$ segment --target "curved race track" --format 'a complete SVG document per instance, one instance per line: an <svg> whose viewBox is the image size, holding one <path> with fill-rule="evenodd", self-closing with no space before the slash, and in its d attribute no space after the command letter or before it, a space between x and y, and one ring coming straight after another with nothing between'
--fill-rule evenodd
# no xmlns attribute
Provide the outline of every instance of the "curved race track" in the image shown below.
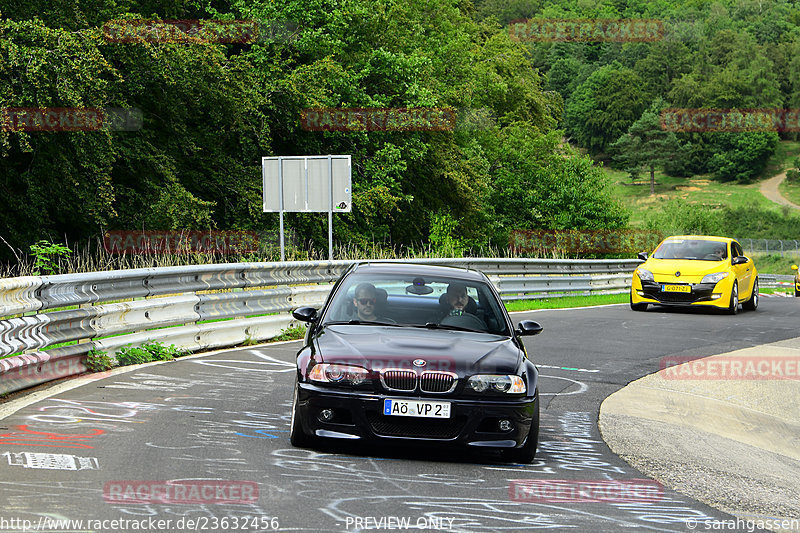
<svg viewBox="0 0 800 533"><path fill-rule="evenodd" d="M651 310L643 314L630 311L627 305L514 314L514 321L532 317L545 327L543 334L525 341L529 352L540 367L543 398L539 454L534 465L506 465L491 455L434 452L424 449L364 449L342 446L316 451L292 448L287 440L296 342L239 349L119 373L69 390L55 389L0 421L0 531L21 531L25 519L41 531L116 531L148 529L152 531L226 530L345 531L412 528L416 530L469 532L550 530L595 531L688 531L687 521L730 517L668 489L655 500L596 502L520 501L516 496L545 495L508 490L514 480L580 482L639 479L644 477L607 449L597 430L597 416L601 400L634 379L658 370L661 356L701 357L798 336L800 299L764 298L758 311L729 316L698 311ZM218 482L221 491L174 503L118 503L109 498L143 483L177 480L230 480L245 490L237 492ZM213 498L233 498L251 503L215 503ZM60 518L85 521L58 525L48 520ZM120 519L144 522L96 522Z"/></svg>

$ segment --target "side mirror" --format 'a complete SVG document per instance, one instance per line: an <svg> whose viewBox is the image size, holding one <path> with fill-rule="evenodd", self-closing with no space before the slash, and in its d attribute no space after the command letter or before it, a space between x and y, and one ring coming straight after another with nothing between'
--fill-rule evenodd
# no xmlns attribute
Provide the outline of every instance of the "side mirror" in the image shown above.
<svg viewBox="0 0 800 533"><path fill-rule="evenodd" d="M312 322L316 318L317 312L316 308L310 307L302 307L297 309L292 312L292 316L296 319L302 322Z"/></svg>
<svg viewBox="0 0 800 533"><path fill-rule="evenodd" d="M735 265L744 264L750 261L748 258L744 256L737 256L732 259L732 265Z"/></svg>
<svg viewBox="0 0 800 533"><path fill-rule="evenodd" d="M518 325L516 332L517 336L530 336L539 334L543 331L543 327L538 323L534 321L528 320L522 320Z"/></svg>
<svg viewBox="0 0 800 533"><path fill-rule="evenodd" d="M798 265L792 265L791 268L793 270L798 270Z"/></svg>
<svg viewBox="0 0 800 533"><path fill-rule="evenodd" d="M649 258L648 257L647 253L643 252L641 252L637 254L637 258L643 261L645 261Z"/></svg>

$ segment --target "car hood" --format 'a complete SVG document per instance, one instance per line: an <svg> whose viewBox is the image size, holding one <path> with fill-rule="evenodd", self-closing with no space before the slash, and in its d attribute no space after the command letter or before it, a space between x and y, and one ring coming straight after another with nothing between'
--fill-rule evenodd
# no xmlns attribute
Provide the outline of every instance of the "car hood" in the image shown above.
<svg viewBox="0 0 800 533"><path fill-rule="evenodd" d="M726 260L719 261L685 260L672 259L662 260L652 258L639 267L652 272L657 281L679 281L697 283L707 274L719 272L725 272L730 270L730 262ZM680 278L675 276L675 272L681 272Z"/></svg>
<svg viewBox="0 0 800 533"><path fill-rule="evenodd" d="M480 333L405 327L391 327L360 325L332 325L324 328L314 340L317 356L322 362L358 365L373 371L391 368L450 371L460 375L478 373L515 373L522 357L522 352L509 337ZM425 360L424 366L414 365L415 360Z"/></svg>

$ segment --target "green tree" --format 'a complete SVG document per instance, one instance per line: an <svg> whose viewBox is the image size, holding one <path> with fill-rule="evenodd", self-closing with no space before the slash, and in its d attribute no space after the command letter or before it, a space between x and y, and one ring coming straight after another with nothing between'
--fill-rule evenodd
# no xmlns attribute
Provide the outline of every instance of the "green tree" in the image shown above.
<svg viewBox="0 0 800 533"><path fill-rule="evenodd" d="M494 144L486 146L493 176L489 202L493 207L491 222L496 233L495 242L505 245L508 241L509 232L514 229L611 229L625 227L629 213L610 196L606 179L601 171L588 157L579 155L573 148L563 142L558 131L542 135L524 124L506 128Z"/></svg>
<svg viewBox="0 0 800 533"><path fill-rule="evenodd" d="M762 173L770 157L775 151L779 138L777 132L741 132L739 133L716 133L714 154L708 164L709 168L717 178L723 181L735 180L741 182L750 182Z"/></svg>
<svg viewBox="0 0 800 533"><path fill-rule="evenodd" d="M629 171L634 171L643 167L648 168L650 175L650 195L655 194L655 168L663 167L680 153L680 146L674 133L662 129L659 116L660 110L664 107L663 102L657 101L635 122L631 126L628 131L608 148L613 155L614 162Z"/></svg>
<svg viewBox="0 0 800 533"><path fill-rule="evenodd" d="M602 67L590 75L586 81L580 85L566 103L564 117L565 129L572 139L580 146L588 148L591 153L596 154L605 152L608 146L622 135L640 115L644 108L646 95L642 89L643 81L634 71L615 63Z"/></svg>

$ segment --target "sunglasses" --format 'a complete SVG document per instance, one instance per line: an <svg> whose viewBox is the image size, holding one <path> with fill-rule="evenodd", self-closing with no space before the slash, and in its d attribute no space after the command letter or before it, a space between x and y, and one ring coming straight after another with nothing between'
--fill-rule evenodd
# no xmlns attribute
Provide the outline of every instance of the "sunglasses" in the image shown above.
<svg viewBox="0 0 800 533"><path fill-rule="evenodd" d="M362 305L375 305L376 299L374 298L360 298L356 300Z"/></svg>

